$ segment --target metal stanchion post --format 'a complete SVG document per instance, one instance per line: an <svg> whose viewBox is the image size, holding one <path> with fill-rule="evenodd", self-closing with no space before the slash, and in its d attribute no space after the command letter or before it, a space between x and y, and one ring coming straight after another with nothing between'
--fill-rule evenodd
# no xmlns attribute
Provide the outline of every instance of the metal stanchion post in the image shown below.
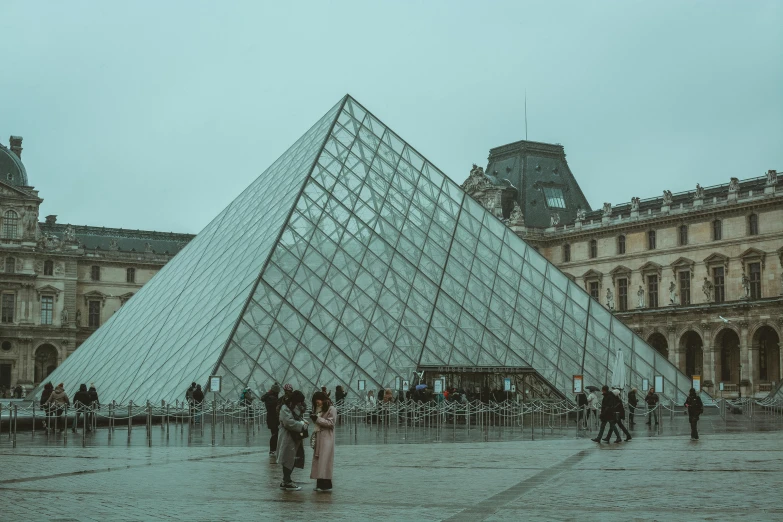
<svg viewBox="0 0 783 522"><path fill-rule="evenodd" d="M132 401L129 401L128 408L128 442L129 444L131 439L132 419Z"/></svg>
<svg viewBox="0 0 783 522"><path fill-rule="evenodd" d="M215 431L216 425L215 427L216 421L216 403L215 399L213 399L212 403L212 407L211 430L211 442L214 447L215 444Z"/></svg>
<svg viewBox="0 0 783 522"><path fill-rule="evenodd" d="M13 442L12 447L16 449L17 437L17 423L18 407L15 403L13 409ZM10 419L9 419L9 425L10 423Z"/></svg>

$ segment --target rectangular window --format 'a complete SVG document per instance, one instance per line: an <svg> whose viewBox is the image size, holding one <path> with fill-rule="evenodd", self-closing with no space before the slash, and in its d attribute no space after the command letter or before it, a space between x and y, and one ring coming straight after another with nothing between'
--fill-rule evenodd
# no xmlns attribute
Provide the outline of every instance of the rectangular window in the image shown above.
<svg viewBox="0 0 783 522"><path fill-rule="evenodd" d="M597 301L599 301L599 283L596 281L591 281L589 284L589 292L592 298L593 298Z"/></svg>
<svg viewBox="0 0 783 522"><path fill-rule="evenodd" d="M126 273L126 282L131 283L135 283L135 268L127 268Z"/></svg>
<svg viewBox="0 0 783 522"><path fill-rule="evenodd" d="M680 295L680 305L690 305L690 271L679 271Z"/></svg>
<svg viewBox="0 0 783 522"><path fill-rule="evenodd" d="M50 325L52 324L54 300L52 296L41 296L41 325Z"/></svg>
<svg viewBox="0 0 783 522"><path fill-rule="evenodd" d="M92 266L91 269L91 280L94 281L100 281L101 272L99 266Z"/></svg>
<svg viewBox="0 0 783 522"><path fill-rule="evenodd" d="M566 207L562 190L558 187L543 187L546 203L549 208L566 208Z"/></svg>
<svg viewBox="0 0 783 522"><path fill-rule="evenodd" d="M597 240L591 240L589 244L590 256L590 258L596 258L597 256Z"/></svg>
<svg viewBox="0 0 783 522"><path fill-rule="evenodd" d="M724 267L714 267L713 270L714 298L716 303L720 303L725 301L725 276Z"/></svg>
<svg viewBox="0 0 783 522"><path fill-rule="evenodd" d="M713 223L713 228L712 226L713 234L713 240L721 240L722 238L722 221L720 220L715 220Z"/></svg>
<svg viewBox="0 0 783 522"><path fill-rule="evenodd" d="M3 323L14 323L15 305L15 293L3 293L2 296L1 314L0 321Z"/></svg>
<svg viewBox="0 0 783 522"><path fill-rule="evenodd" d="M565 244L563 247L563 262L570 262L571 260L571 255L570 244Z"/></svg>
<svg viewBox="0 0 783 522"><path fill-rule="evenodd" d="M88 324L90 328L98 328L100 325L100 321L101 301L89 301L88 306Z"/></svg>
<svg viewBox="0 0 783 522"><path fill-rule="evenodd" d="M654 231L648 231L648 250L652 250L656 249L656 232Z"/></svg>
<svg viewBox="0 0 783 522"><path fill-rule="evenodd" d="M758 216L755 214L751 214L748 219L749 231L749 235L758 235L759 232L758 227Z"/></svg>
<svg viewBox="0 0 783 522"><path fill-rule="evenodd" d="M761 298L761 266L759 262L755 263L750 263L749 266L750 292L750 298L755 300Z"/></svg>
<svg viewBox="0 0 783 522"><path fill-rule="evenodd" d="M619 311L623 312L628 310L628 280L624 278L618 279L618 307Z"/></svg>
<svg viewBox="0 0 783 522"><path fill-rule="evenodd" d="M618 237L618 254L625 254L626 252L626 238L623 234Z"/></svg>
<svg viewBox="0 0 783 522"><path fill-rule="evenodd" d="M648 301L648 308L658 308L658 275L651 275L647 277Z"/></svg>
<svg viewBox="0 0 783 522"><path fill-rule="evenodd" d="M686 225L682 225L679 229L679 243L681 246L689 244L688 243L688 228Z"/></svg>

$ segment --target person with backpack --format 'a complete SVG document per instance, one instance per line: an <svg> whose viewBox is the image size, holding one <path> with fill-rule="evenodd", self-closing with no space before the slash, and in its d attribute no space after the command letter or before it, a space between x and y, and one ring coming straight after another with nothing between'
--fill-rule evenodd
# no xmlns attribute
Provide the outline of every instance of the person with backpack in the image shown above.
<svg viewBox="0 0 783 522"><path fill-rule="evenodd" d="M629 441L633 438L623 423L626 414L623 402L621 396L621 391L616 388L611 391L615 396L617 400L615 405L616 425L615 432L619 440L620 434L617 428L621 429L626 436L625 441Z"/></svg>
<svg viewBox="0 0 783 522"><path fill-rule="evenodd" d="M703 412L704 408L703 403L693 387L691 388L688 396L684 404L686 408L691 428L691 440L699 440L699 437L697 429L697 424L700 416Z"/></svg>
<svg viewBox="0 0 783 522"><path fill-rule="evenodd" d="M655 421L655 425L658 426L658 416L655 410L659 402L659 396L655 392L654 388L651 387L648 391L645 401L647 405L648 411L648 419L646 423L649 427L653 418Z"/></svg>
<svg viewBox="0 0 783 522"><path fill-rule="evenodd" d="M638 405L637 393L637 389L633 387L628 395L628 407L629 427L633 427L635 423L634 420L634 416L637 403Z"/></svg>

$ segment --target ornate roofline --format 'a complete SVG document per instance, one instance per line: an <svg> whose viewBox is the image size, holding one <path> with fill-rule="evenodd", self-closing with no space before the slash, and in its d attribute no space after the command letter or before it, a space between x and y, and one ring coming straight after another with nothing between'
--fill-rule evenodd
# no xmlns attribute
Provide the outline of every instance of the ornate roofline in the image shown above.
<svg viewBox="0 0 783 522"><path fill-rule="evenodd" d="M70 226L76 235L89 235L105 237L113 237L129 239L144 239L159 240L181 242L188 242L194 238L194 234L137 230L111 228L91 226L63 224L59 223L53 224L48 224L40 221L39 225L42 231L57 232L64 232L66 228Z"/></svg>

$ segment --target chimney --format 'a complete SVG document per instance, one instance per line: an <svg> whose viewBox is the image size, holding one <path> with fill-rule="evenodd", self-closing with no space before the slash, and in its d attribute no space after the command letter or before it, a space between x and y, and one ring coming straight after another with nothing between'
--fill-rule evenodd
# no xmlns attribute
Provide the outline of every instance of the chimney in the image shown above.
<svg viewBox="0 0 783 522"><path fill-rule="evenodd" d="M22 142L23 138L19 136L10 136L9 140L10 144L10 150L18 156L21 160L21 154L23 149Z"/></svg>
<svg viewBox="0 0 783 522"><path fill-rule="evenodd" d="M45 217L45 223L48 225L52 225L56 224L57 216L58 215L49 215Z"/></svg>

